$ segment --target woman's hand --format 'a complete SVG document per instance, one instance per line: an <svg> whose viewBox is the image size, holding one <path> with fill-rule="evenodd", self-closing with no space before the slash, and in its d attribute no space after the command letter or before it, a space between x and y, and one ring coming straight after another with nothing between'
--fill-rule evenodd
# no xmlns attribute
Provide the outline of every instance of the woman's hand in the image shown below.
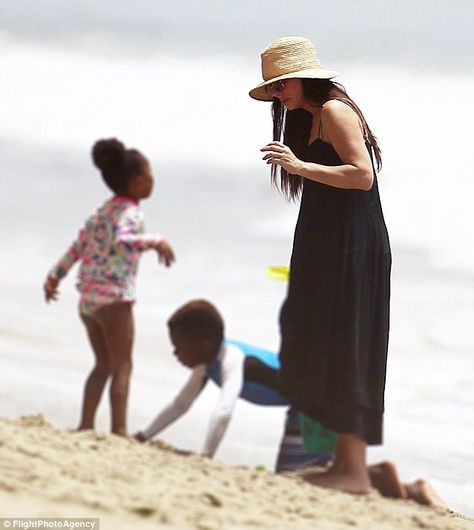
<svg viewBox="0 0 474 530"><path fill-rule="evenodd" d="M260 150L266 154L262 159L267 161L267 164L275 164L280 166L291 174L299 175L304 163L294 155L290 148L278 141L272 141Z"/></svg>
<svg viewBox="0 0 474 530"><path fill-rule="evenodd" d="M175 261L175 256L172 248L166 240L162 240L156 247L158 254L159 262L164 263L167 268Z"/></svg>

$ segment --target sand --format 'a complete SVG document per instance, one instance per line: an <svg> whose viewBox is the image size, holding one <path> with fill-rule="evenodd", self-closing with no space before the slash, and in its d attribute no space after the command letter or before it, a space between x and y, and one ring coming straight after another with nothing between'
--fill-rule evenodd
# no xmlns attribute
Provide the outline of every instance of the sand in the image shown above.
<svg viewBox="0 0 474 530"><path fill-rule="evenodd" d="M239 530L243 529L302 530L319 528L324 530L361 529L365 530L406 529L454 530L474 528L474 520L442 509L422 506L411 501L383 498L375 491L366 496L355 496L313 487L294 476L284 476L243 467L234 467L194 454L185 454L159 441L143 444L109 434L89 431L77 432L60 431L48 423L41 414L14 419L0 418L0 517L81 517L100 518L100 529L158 529Z"/></svg>

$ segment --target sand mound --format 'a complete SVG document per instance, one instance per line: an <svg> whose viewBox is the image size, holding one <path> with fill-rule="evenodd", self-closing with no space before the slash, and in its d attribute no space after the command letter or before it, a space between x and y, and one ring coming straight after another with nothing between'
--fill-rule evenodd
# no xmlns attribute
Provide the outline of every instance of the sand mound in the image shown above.
<svg viewBox="0 0 474 530"><path fill-rule="evenodd" d="M364 530L407 529L453 530L474 528L474 520L419 505L409 501L397 501L383 498L376 492L364 497L348 495L312 487L295 477L286 477L244 468L231 467L196 455L185 455L160 442L145 445L108 434L86 431L78 433L63 432L53 428L41 415L23 417L17 420L0 419L0 517L99 517L102 530L109 528L170 528L212 530L272 529L291 530L321 529L336 530L360 528Z"/></svg>

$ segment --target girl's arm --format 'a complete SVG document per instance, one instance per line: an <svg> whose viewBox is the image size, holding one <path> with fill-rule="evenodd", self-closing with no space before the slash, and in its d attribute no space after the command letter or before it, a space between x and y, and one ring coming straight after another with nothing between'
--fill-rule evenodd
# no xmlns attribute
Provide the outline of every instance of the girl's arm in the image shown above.
<svg viewBox="0 0 474 530"><path fill-rule="evenodd" d="M212 416L208 430L203 453L208 456L212 457L215 453L227 428L233 413L234 408L243 386L244 366L245 357L241 350L234 346L230 345L225 345L225 352L221 367L221 375L222 383L221 390L218 402Z"/></svg>
<svg viewBox="0 0 474 530"><path fill-rule="evenodd" d="M344 164L337 166L330 166L309 162L305 162L297 158L287 146L280 142L273 141L260 150L266 153L263 159L269 164L276 164L282 167L290 173L331 186L344 189L358 189L366 191L371 189L373 182L373 170L369 154L366 147L359 119L355 112L345 103L335 100L329 100L322 108L320 117L322 121L325 140L331 144Z"/></svg>
<svg viewBox="0 0 474 530"><path fill-rule="evenodd" d="M81 257L84 245L85 235L85 230L81 229L77 238L71 245L65 253L49 272L43 287L46 301L57 300L58 290L57 288L59 283L67 274L72 267Z"/></svg>
<svg viewBox="0 0 474 530"><path fill-rule="evenodd" d="M117 251L124 255L134 250L143 251L152 249L157 251L159 256L159 261L167 266L171 265L175 259L174 253L169 243L159 234L142 233L143 221L140 211L136 207L131 210L128 210L119 218L115 235Z"/></svg>
<svg viewBox="0 0 474 530"><path fill-rule="evenodd" d="M146 429L136 434L136 438L142 441L148 440L161 431L180 417L188 410L207 382L207 378L204 365L198 365L193 371L188 381L172 402L167 405L156 417Z"/></svg>

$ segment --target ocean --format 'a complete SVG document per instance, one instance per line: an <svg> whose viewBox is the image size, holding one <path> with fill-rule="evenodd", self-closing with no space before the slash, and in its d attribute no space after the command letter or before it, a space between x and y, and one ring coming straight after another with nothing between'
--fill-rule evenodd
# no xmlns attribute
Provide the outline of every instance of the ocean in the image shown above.
<svg viewBox="0 0 474 530"><path fill-rule="evenodd" d="M109 196L90 160L90 148L97 138L115 136L149 156L157 179L153 196L143 203L148 230L162 232L175 248L178 263L168 270L158 266L154 255L144 255L140 267L136 316L137 333L130 404L130 431L146 426L186 380L187 370L174 361L166 329L166 318L182 303L197 297L212 300L225 316L227 336L278 350L278 314L287 286L265 276L268 265L288 265L298 205L287 203L271 183L259 149L271 139L270 105L250 100L247 91L260 81L260 50L277 37L290 34L306 35L316 42L323 66L342 72L340 80L362 108L383 149L384 167L378 179L393 252L392 313L386 396L385 445L369 449L369 460L395 459L405 482L425 476L453 509L472 516L474 479L472 411L474 406L474 245L471 198L474 191L471 166L474 76L473 7L470 1L438 2L317 2L229 2L77 1L73 5L49 0L0 5L0 201L3 248L0 264L1 414L10 417L40 413L60 429L76 427L83 384L93 359L77 314L73 274L62 284L60 302L47 306L42 299L42 283L49 268L67 247L86 216ZM272 468L282 431L285 410L240 403L216 458L234 464ZM186 416L161 434L163 439L183 448L200 451L218 390L209 385ZM108 404L105 398L98 416L98 428L108 430Z"/></svg>

